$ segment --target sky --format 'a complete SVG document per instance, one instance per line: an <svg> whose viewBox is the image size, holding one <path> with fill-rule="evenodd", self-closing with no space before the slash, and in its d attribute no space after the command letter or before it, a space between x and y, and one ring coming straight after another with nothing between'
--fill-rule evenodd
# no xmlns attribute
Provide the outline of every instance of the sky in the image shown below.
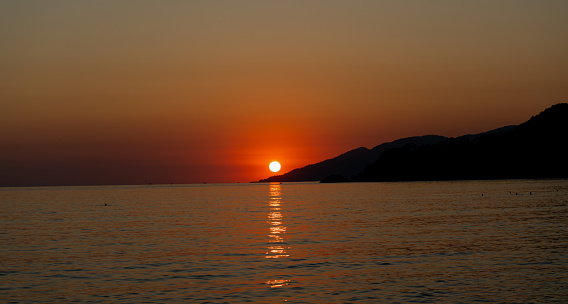
<svg viewBox="0 0 568 304"><path fill-rule="evenodd" d="M31 186L115 184L248 182L272 176L267 165L275 159L283 164L280 173L333 157L360 146L369 147L405 137L432 134L452 137L482 132L508 125L522 123L551 105L568 101L568 1L481 0L471 1L340 1L336 0L284 1L179 1L113 0L83 1L0 0L0 186Z"/></svg>

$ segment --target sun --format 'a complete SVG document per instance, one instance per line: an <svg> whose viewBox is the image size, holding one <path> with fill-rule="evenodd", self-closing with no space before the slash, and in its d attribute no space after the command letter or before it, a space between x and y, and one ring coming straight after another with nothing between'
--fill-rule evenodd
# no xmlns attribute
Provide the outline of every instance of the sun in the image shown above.
<svg viewBox="0 0 568 304"><path fill-rule="evenodd" d="M276 172L280 171L281 167L281 164L279 163L280 162L274 161L269 164L269 168L272 172Z"/></svg>

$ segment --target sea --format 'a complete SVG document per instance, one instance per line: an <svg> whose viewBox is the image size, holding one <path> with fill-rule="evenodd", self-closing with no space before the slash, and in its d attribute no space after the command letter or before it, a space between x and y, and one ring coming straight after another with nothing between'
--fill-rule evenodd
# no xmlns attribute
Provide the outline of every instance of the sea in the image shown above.
<svg viewBox="0 0 568 304"><path fill-rule="evenodd" d="M0 302L5 303L568 303L568 180L501 180L497 181L465 181L325 184L313 183L275 183L111 186L0 188Z"/></svg>

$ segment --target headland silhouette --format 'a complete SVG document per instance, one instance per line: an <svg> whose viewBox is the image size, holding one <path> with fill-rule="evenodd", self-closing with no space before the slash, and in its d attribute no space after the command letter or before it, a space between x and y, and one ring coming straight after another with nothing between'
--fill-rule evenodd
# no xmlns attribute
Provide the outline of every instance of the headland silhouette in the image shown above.
<svg viewBox="0 0 568 304"><path fill-rule="evenodd" d="M559 178L568 178L568 146L565 141L568 136L568 103L561 103L552 106L520 125L503 127L483 133L452 138L435 135L430 135L405 138L381 144L371 149L362 147L349 151L334 158L293 170L281 175L272 176L258 182L298 182L302 181L341 182L414 181L500 179Z"/></svg>

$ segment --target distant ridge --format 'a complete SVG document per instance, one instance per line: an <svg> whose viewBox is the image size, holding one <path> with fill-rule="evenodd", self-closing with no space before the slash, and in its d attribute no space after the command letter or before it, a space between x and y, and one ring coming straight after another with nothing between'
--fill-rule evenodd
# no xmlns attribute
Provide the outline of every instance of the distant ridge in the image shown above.
<svg viewBox="0 0 568 304"><path fill-rule="evenodd" d="M452 138L430 146L418 146L408 145L383 152L376 161L352 179L352 181L392 181L504 179L553 178L568 178L568 104L563 103L552 106L526 122L514 127L501 128L500 132L487 132L479 136L464 136L456 138Z"/></svg>
<svg viewBox="0 0 568 304"><path fill-rule="evenodd" d="M349 178L361 172L368 164L372 163L378 158L380 154L387 150L394 148L401 147L407 144L413 144L420 145L437 143L447 139L446 137L434 135L421 136L405 138L386 143L381 144L371 149L360 147L342 154L336 157L313 164L308 165L304 167L295 169L285 174L274 176L258 181L261 182L288 182L311 181L320 181L326 177L334 174Z"/></svg>
<svg viewBox="0 0 568 304"><path fill-rule="evenodd" d="M282 175L271 176L258 182L288 182L311 181L334 182L361 181L395 181L473 179L532 178L568 178L568 167L566 142L568 127L568 104L562 103L550 107L528 121L517 126L508 126L477 134L470 134L452 138L435 135L429 135L405 138L381 144L371 149L363 147L351 150L336 157L295 169Z"/></svg>

